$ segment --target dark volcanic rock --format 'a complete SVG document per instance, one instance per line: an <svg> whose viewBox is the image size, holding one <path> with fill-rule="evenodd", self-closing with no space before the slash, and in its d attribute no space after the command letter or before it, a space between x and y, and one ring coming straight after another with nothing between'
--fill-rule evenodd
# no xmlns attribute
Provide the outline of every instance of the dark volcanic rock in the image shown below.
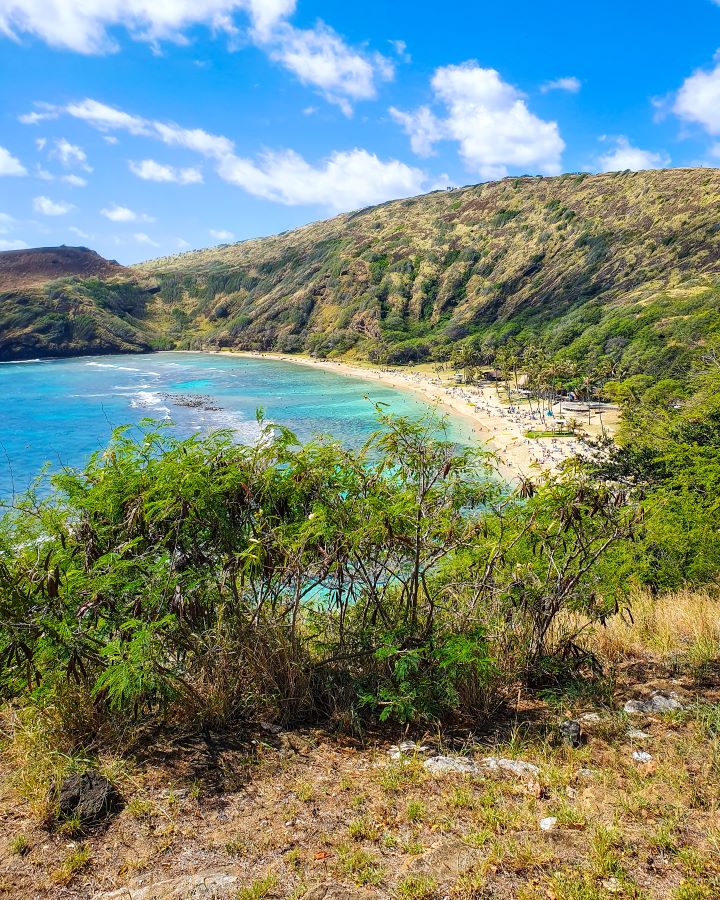
<svg viewBox="0 0 720 900"><path fill-rule="evenodd" d="M113 785L108 779L94 771L67 775L60 784L58 798L58 819L77 819L83 825L95 824L107 818L121 806L121 799Z"/></svg>
<svg viewBox="0 0 720 900"><path fill-rule="evenodd" d="M561 742L568 746L576 748L582 745L583 740L582 729L580 723L574 720L568 720L563 722L559 725L558 730Z"/></svg>

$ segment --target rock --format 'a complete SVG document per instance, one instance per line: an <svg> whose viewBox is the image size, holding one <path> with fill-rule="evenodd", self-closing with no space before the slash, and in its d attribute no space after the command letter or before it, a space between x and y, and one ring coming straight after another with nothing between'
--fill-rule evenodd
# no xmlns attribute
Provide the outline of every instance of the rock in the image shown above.
<svg viewBox="0 0 720 900"><path fill-rule="evenodd" d="M648 700L628 700L624 705L623 709L626 714L641 714L664 713L683 709L682 704L672 695L666 696L656 691Z"/></svg>
<svg viewBox="0 0 720 900"><path fill-rule="evenodd" d="M398 760L407 755L433 753L432 748L425 745L420 745L412 741L407 741L399 744L391 746L388 751L391 759Z"/></svg>
<svg viewBox="0 0 720 900"><path fill-rule="evenodd" d="M205 872L157 881L148 885L130 886L109 892L95 894L93 900L193 900L201 898L205 900L224 900L236 897L240 884L237 876L224 872Z"/></svg>
<svg viewBox="0 0 720 900"><path fill-rule="evenodd" d="M121 798L110 781L94 770L68 775L61 782L58 793L58 818L62 820L77 819L81 825L97 824L118 810L121 804Z"/></svg>
<svg viewBox="0 0 720 900"><path fill-rule="evenodd" d="M558 730L562 743L567 746L575 748L580 747L583 742L582 728L579 722L575 720L568 720L563 722L559 725Z"/></svg>
<svg viewBox="0 0 720 900"><path fill-rule="evenodd" d="M462 757L440 756L436 756L425 760L424 767L431 775L438 776L449 774L478 774L480 771L479 767L469 759Z"/></svg>
<svg viewBox="0 0 720 900"><path fill-rule="evenodd" d="M648 763L652 761L653 757L649 752L645 751L633 751L632 756L633 760L637 762L644 763Z"/></svg>
<svg viewBox="0 0 720 900"><path fill-rule="evenodd" d="M582 768L578 770L577 777L585 779L592 779L595 777L595 773L590 769L586 768Z"/></svg>
<svg viewBox="0 0 720 900"><path fill-rule="evenodd" d="M482 765L494 771L500 771L507 772L522 777L528 775L538 775L540 770L536 765L519 760L514 760L495 757L487 757L482 760Z"/></svg>
<svg viewBox="0 0 720 900"><path fill-rule="evenodd" d="M556 817L547 817L540 820L539 825L540 829L544 831L548 831L553 830L556 826L558 821Z"/></svg>
<svg viewBox="0 0 720 900"><path fill-rule="evenodd" d="M629 728L626 733L627 737L634 740L641 740L650 739L651 735L641 730L633 728Z"/></svg>
<svg viewBox="0 0 720 900"><path fill-rule="evenodd" d="M579 722L584 723L598 723L603 719L598 713L594 712L591 712L583 714L579 717Z"/></svg>
<svg viewBox="0 0 720 900"><path fill-rule="evenodd" d="M602 881L602 886L610 893L622 893L624 890L623 884L619 880L619 879L613 876L609 878Z"/></svg>

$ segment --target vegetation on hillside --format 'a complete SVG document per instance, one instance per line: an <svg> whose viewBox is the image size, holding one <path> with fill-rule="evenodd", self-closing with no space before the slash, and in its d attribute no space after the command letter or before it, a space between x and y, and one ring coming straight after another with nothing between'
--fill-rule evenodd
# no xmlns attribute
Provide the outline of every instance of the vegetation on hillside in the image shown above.
<svg viewBox="0 0 720 900"><path fill-rule="evenodd" d="M354 355L389 364L448 359L458 348L469 347L489 364L506 345L540 344L549 355L585 367L604 367L621 377L642 373L652 375L687 369L695 346L719 328L720 237L715 212L720 201L720 173L710 168L543 178L515 178L388 203L276 236L147 262L138 270L158 280L165 305L176 306L187 316L183 346L310 352L319 356Z"/></svg>

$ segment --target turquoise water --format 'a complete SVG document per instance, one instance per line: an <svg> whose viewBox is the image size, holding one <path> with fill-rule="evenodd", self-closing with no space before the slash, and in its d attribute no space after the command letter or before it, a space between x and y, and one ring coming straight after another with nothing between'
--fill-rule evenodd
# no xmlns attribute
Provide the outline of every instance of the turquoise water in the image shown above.
<svg viewBox="0 0 720 900"><path fill-rule="evenodd" d="M166 352L147 355L124 355L0 364L0 392L3 414L0 435L0 498L24 489L47 461L55 469L64 466L81 466L92 452L106 445L114 426L136 423L147 417L173 422L180 436L222 428L232 428L240 442L252 442L259 434L254 412L262 406L268 419L291 428L302 440L317 434L330 434L349 446L358 446L376 427L374 401L388 404L387 411L402 415L422 414L430 408L416 396L368 381L280 361L208 354ZM449 420L449 437L461 443L471 440L467 426L458 418Z"/></svg>

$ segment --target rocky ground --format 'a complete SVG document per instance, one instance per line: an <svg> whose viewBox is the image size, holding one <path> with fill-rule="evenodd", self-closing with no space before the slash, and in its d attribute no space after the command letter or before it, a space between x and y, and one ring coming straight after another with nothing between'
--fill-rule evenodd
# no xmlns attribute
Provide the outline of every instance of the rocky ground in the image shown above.
<svg viewBox="0 0 720 900"><path fill-rule="evenodd" d="M148 734L128 755L101 754L97 776L108 778L119 795L104 802L97 784L66 783L64 823L47 824L40 776L33 772L33 739L16 733L2 764L0 891L6 897L162 900L193 898L442 898L499 898L576 900L612 897L693 899L720 897L720 692L712 666L691 675L636 663L594 692L546 693L542 698L518 696L516 708L479 730L463 729L447 734L398 735L398 744L376 734L362 741L321 731L282 731L261 723L251 735ZM97 800L102 822L84 826L80 820Z"/></svg>

